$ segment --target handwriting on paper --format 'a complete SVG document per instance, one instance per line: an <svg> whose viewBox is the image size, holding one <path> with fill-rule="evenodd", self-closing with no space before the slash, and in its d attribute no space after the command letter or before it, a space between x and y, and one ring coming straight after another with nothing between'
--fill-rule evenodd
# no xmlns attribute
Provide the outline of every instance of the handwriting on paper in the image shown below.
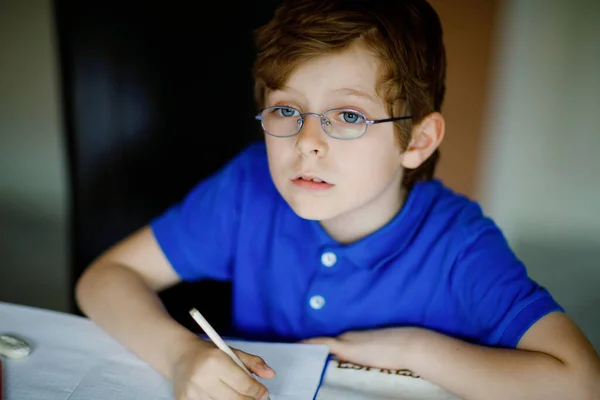
<svg viewBox="0 0 600 400"><path fill-rule="evenodd" d="M421 377L410 370L406 369L400 369L396 370L388 369L384 369L366 366L355 364L350 362L346 362L335 359L334 360L336 368L344 369L348 369L359 370L367 372L375 372L382 373L390 375L397 375L411 377L417 379L421 379Z"/></svg>

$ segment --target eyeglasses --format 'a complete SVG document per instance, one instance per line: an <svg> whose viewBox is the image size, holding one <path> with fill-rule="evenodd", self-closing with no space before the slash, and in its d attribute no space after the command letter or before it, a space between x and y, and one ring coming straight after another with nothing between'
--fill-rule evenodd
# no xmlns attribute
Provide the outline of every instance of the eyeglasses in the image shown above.
<svg viewBox="0 0 600 400"><path fill-rule="evenodd" d="M330 137L342 140L350 140L359 138L364 135L369 125L395 121L404 120L412 118L411 116L405 116L375 120L368 120L366 116L362 113L353 109L339 108L327 110L323 114L311 113L301 113L295 108L287 106L273 106L263 109L254 119L261 121L262 128L268 134L272 136L284 138L293 136L299 133L303 125L305 116L310 116L320 117L322 130Z"/></svg>

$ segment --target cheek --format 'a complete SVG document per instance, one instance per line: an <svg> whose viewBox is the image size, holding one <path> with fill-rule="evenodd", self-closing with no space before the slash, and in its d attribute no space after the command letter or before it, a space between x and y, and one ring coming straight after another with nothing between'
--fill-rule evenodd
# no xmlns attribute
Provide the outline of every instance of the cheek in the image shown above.
<svg viewBox="0 0 600 400"><path fill-rule="evenodd" d="M284 161L288 158L289 146L286 139L280 138L276 138L266 135L265 139L270 170L273 180L278 181L283 174L284 174L286 162Z"/></svg>
<svg viewBox="0 0 600 400"><path fill-rule="evenodd" d="M348 151L343 160L345 169L358 181L365 185L372 186L378 186L389 180L398 170L401 166L402 155L395 138L391 133L385 136L385 132L380 137L374 136L380 132L373 132L368 140L362 141L359 146L354 146Z"/></svg>
<svg viewBox="0 0 600 400"><path fill-rule="evenodd" d="M281 153L278 149L280 142L279 144L278 138L275 138L271 136L265 134L265 141L267 152L269 159L271 159Z"/></svg>
<svg viewBox="0 0 600 400"><path fill-rule="evenodd" d="M400 167L400 163L388 155L384 156L371 153L373 154L367 157L355 158L353 165L348 166L348 171L351 178L352 186L352 191L359 197L370 196L374 193L377 193L390 184L391 180L398 176L398 172Z"/></svg>

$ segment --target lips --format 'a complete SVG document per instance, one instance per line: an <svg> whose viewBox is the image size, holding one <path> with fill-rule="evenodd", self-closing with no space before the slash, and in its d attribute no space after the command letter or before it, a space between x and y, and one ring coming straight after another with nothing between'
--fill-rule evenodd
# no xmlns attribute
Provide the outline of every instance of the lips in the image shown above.
<svg viewBox="0 0 600 400"><path fill-rule="evenodd" d="M318 183L328 183L323 179L317 176L313 175L305 174L303 174L298 176L293 180L301 179L306 181L310 181Z"/></svg>
<svg viewBox="0 0 600 400"><path fill-rule="evenodd" d="M309 174L300 174L295 177L292 181L296 187L313 192L322 191L332 188L334 185L326 181L320 177L315 175Z"/></svg>

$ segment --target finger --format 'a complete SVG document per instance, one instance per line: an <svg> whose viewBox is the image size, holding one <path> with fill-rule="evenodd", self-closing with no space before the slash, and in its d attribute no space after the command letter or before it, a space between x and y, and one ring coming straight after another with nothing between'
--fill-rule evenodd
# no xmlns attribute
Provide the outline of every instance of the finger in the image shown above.
<svg viewBox="0 0 600 400"><path fill-rule="evenodd" d="M211 400L212 398L197 385L193 383L190 383L183 393L178 394L176 397L177 400Z"/></svg>
<svg viewBox="0 0 600 400"><path fill-rule="evenodd" d="M225 364L226 368L222 371L220 380L236 392L254 399L260 399L266 396L268 392L265 386L249 375L232 360L229 359L230 363Z"/></svg>
<svg viewBox="0 0 600 400"><path fill-rule="evenodd" d="M276 374L274 370L266 364L266 362L260 357L236 349L234 351L247 368L253 373L257 375L262 378L269 379L273 378Z"/></svg>
<svg viewBox="0 0 600 400"><path fill-rule="evenodd" d="M205 399L216 400L255 400L258 398L239 393L236 391L226 383L220 380L214 385L214 386L210 388L210 392L206 391L202 394L207 397L199 397L203 400Z"/></svg>

